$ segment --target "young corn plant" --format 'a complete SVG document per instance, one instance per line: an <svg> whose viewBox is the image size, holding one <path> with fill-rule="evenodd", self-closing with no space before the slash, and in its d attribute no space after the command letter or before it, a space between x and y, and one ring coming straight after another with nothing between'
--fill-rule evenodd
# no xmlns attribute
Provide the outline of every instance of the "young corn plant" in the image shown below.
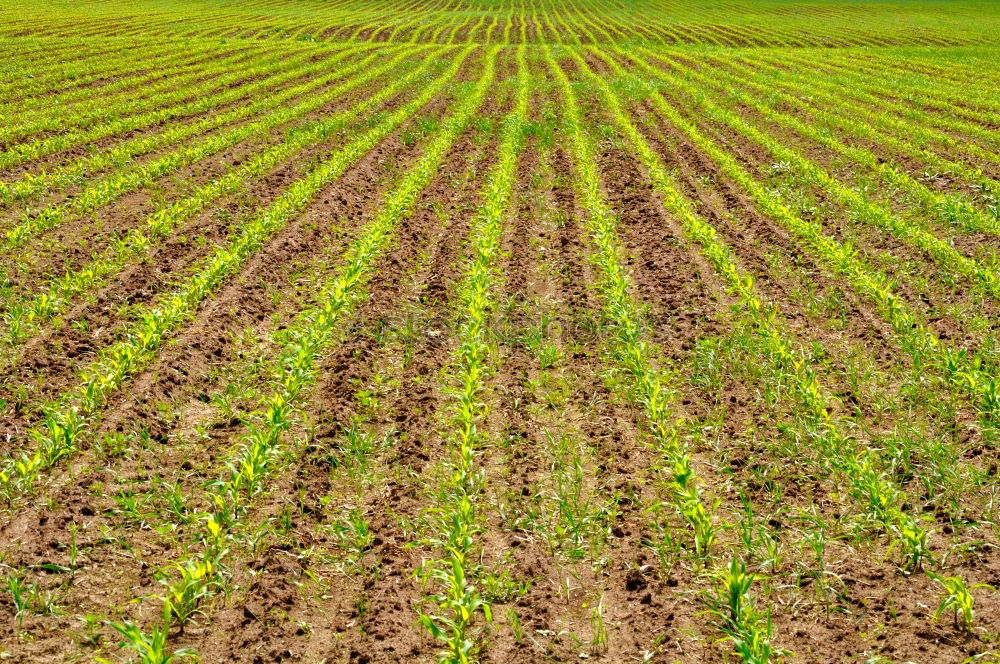
<svg viewBox="0 0 1000 664"><path fill-rule="evenodd" d="M143 631L141 627L131 622L111 623L112 627L121 635L122 639L119 643L119 647L133 651L139 658L136 664L175 664L182 661L196 659L194 652L189 648L183 648L171 650L168 645L171 618L170 607L165 603L161 622L153 627L149 633ZM110 660L98 657L97 660L103 664L112 664Z"/></svg>
<svg viewBox="0 0 1000 664"><path fill-rule="evenodd" d="M718 573L718 582L714 592L706 597L710 613L717 617L720 628L732 641L735 652L745 664L769 664L780 659L781 654L771 646L772 630L769 611L762 613L754 607L750 592L755 576L748 573L742 560L733 559L727 568Z"/></svg>
<svg viewBox="0 0 1000 664"><path fill-rule="evenodd" d="M171 620L183 625L196 614L201 612L200 605L202 600L210 596L216 587L221 586L220 571L213 560L198 560L190 558L182 562L174 564L173 569L180 577L174 581L164 580L163 582L167 587L167 592L164 598L165 612L169 614Z"/></svg>
<svg viewBox="0 0 1000 664"><path fill-rule="evenodd" d="M978 584L968 587L962 577L945 577L929 571L927 575L940 585L943 591L943 597L934 613L935 620L948 611L952 611L956 627L960 627L966 631L971 631L974 621L974 598L971 593L970 589L982 588L993 589L989 584Z"/></svg>

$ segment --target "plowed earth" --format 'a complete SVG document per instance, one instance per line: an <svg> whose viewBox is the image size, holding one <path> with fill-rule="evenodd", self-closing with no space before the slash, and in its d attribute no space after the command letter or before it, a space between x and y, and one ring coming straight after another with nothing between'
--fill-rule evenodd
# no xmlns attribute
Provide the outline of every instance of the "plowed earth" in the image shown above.
<svg viewBox="0 0 1000 664"><path fill-rule="evenodd" d="M434 661L447 645L417 621L441 612L437 533L452 481L463 286L476 245L473 222L488 209L485 193L523 84L530 97L493 268L477 441L474 545L466 570L490 611L474 610L466 633L474 660L492 664L530 662L740 662L719 585L732 559L746 564L757 625L776 662L993 662L1000 626L1000 547L995 533L998 425L973 383L993 377L999 305L984 287L851 212L827 189L775 164L769 151L711 117L682 90L616 74L593 50L537 46L496 49L495 80L394 225L322 349L261 485L225 536L224 564L189 618L166 629L167 652L189 647L203 662L379 664ZM11 479L44 441L46 419L71 408L89 368L112 343L126 339L217 251L346 146L406 104L446 69L460 49L441 47L429 72L405 90L191 216L125 266L72 296L22 340L2 321L0 458L0 661L32 663L127 661L137 653L117 647L130 623L147 637L161 624L163 596L186 556L204 548L215 490L262 425L264 397L285 385L293 364L284 356L306 311L321 310L320 289L340 278L349 249L370 230L484 76L489 47L474 48L454 79L315 194L166 336L147 361L104 397L71 446L27 484ZM73 214L0 256L0 304L7 315L65 272L78 270L148 216L281 142L297 127L351 108L392 82L396 72L365 83L300 118L179 168L86 214ZM676 491L678 467L650 433L647 403L620 355L605 292L582 164L588 158L599 176L596 196L614 212L614 242L651 372L669 395L670 416L717 534L709 552L697 552ZM890 502L928 531L926 558L918 568L906 566L898 534L850 481L851 464L830 457L793 387L797 376L764 352L765 324L784 337L823 393L826 420L869 458ZM873 270L884 271L899 302L948 351L908 347L883 307L767 208L691 132L719 147L762 188ZM756 319L678 214L620 125L624 116L651 150L692 214L709 225L770 314ZM236 108L248 99L39 157L0 173L5 183L42 173L135 138ZM0 233L47 205L64 203L109 174L145 164L184 146L166 145L0 210ZM740 116L861 192L869 181L827 148L727 99ZM143 61L73 83L49 71L45 48L28 49L19 56L51 77L50 89L24 95L40 108L61 91L81 93L156 70ZM1000 233L942 224L940 215L922 227L991 270ZM928 190L954 195L987 220L991 169L934 179ZM770 43L769 36L706 22L670 42ZM928 164L859 138L851 144L916 177ZM915 223L928 211L881 189L867 200ZM975 608L970 624L945 603L944 581L964 582ZM352 24L314 33L386 41L396 26ZM676 61L705 73L727 55L693 50ZM464 17L443 30L459 43L486 28ZM610 104L582 67L608 82L621 107ZM572 143L572 113L578 113L589 151ZM971 156L949 143L940 153L974 168ZM977 84L958 68L938 85ZM996 116L980 94L961 108ZM887 100L918 106L905 90L885 89ZM442 27L416 24L399 28L399 39ZM671 121L657 101L674 106L693 130ZM913 54L912 65L930 79L938 69ZM524 25L527 41L544 39L540 22ZM874 55L858 52L869 72L883 67ZM507 30L518 35L527 17L512 14ZM570 77L570 104L552 67ZM81 68L107 54L92 45ZM960 363L954 380L942 362Z"/></svg>

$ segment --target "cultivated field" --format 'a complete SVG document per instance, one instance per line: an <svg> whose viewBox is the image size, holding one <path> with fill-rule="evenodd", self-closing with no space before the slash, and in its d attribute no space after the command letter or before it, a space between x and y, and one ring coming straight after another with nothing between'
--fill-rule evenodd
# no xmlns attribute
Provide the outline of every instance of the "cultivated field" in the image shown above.
<svg viewBox="0 0 1000 664"><path fill-rule="evenodd" d="M993 2L788 0L704 3L687 0L0 0L0 662L281 663L497 662L1000 663L1000 5Z"/></svg>

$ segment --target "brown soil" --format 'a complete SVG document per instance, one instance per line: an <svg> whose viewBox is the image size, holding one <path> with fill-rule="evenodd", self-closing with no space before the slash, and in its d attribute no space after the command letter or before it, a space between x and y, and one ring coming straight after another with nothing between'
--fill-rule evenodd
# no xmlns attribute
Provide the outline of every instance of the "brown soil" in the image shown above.
<svg viewBox="0 0 1000 664"><path fill-rule="evenodd" d="M468 495L477 519L466 569L493 616L475 612L468 635L482 664L600 661L722 664L739 660L722 616L709 611L731 559L742 561L753 576L749 599L770 618L772 642L787 662L964 661L995 649L1000 617L995 591L974 584L1000 585L994 492L1000 460L997 432L979 421L965 397L919 367L870 301L830 269L623 81L615 81L620 100L696 214L710 224L773 311L772 323L814 372L830 417L806 415L792 375L762 351L762 327L743 310L699 245L690 241L574 59L554 51L571 82L600 179L599 194L616 215L615 234L650 365L658 375L716 535L709 557L694 552L691 526L679 507L670 447L653 441L642 395L615 356L573 150L563 123L566 106L542 48L531 47L531 116L501 239L474 467L482 481ZM417 623L422 612L438 613L441 513L453 489L455 369L460 317L458 291L471 251L470 230L514 95L515 50L507 47L497 62L497 82L470 127L462 131L392 234L321 353L260 491L228 533L224 592L212 591L188 623L172 626L168 648L193 647L204 662L397 664L434 661L445 645ZM282 355L297 323L341 273L344 250L362 233L468 87L437 98L328 186L217 289L159 349L149 365L108 398L72 453L42 473L31 491L0 505L0 659L35 664L135 657L118 648L114 620L155 626L173 563L202 548L211 481L224 476L287 367ZM0 451L11 454L32 444L24 432L41 417L41 403L69 390L81 369L128 328L123 304L153 305L250 218L373 120L365 117L196 215L148 254L71 304L66 313L6 357ZM897 278L896 290L945 341L991 355L998 309L911 248L850 218L828 195L772 170L770 154L699 115L697 105L676 90L663 94L762 183L812 199L827 231ZM162 199L173 200L282 138L281 129L176 173L34 240L9 256L4 293L32 293L51 274L79 266L113 234L130 229ZM235 48L293 38L298 27L321 39L388 39L391 30L373 17L300 25L232 11L195 21L163 20L164 33L232 38ZM873 36L860 28L809 32L723 24L694 16L685 23L644 26L646 37L681 44L753 45L929 42L931 34ZM929 530L926 570L902 573L899 540L859 491L849 449L858 451L884 485L900 490L890 501ZM968 631L935 612L943 587L924 571L963 577L975 599L975 621ZM445 42L486 38L472 12L449 23L416 21L395 38ZM633 33L628 18L579 17L569 10L549 15L556 30L579 29L581 40L619 39ZM827 151L763 122L773 134L854 184L862 177ZM150 33L130 19L48 27L48 34ZM526 42L550 42L558 36L527 12ZM458 79L467 85L479 80L485 49L477 50ZM846 9L810 7L814 20L847 21ZM373 86L334 101L307 121L349 106ZM37 591L19 615L15 602L17 583ZM580 52L599 76L613 76L588 50ZM947 234L966 250L985 241ZM689 48L684 63L711 57ZM885 194L900 213L919 214Z"/></svg>

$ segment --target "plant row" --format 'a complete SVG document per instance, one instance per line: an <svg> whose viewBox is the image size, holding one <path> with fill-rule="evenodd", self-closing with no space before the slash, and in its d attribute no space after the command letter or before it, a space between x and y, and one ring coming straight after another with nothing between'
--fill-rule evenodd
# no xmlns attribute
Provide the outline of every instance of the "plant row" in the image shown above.
<svg viewBox="0 0 1000 664"><path fill-rule="evenodd" d="M444 504L433 509L436 533L429 539L443 557L426 562L420 573L433 579L440 590L432 597L436 613L420 613L419 621L428 631L448 646L440 661L459 664L476 661L477 644L470 632L474 621L481 613L489 622L491 613L476 584L476 537L481 528L477 514L483 480L476 458L482 439L480 428L487 411L481 395L492 369L489 360L491 350L489 320L496 303L495 292L498 285L497 260L500 255L505 219L516 181L518 160L524 144L530 91L527 67L522 46L517 52L518 73L515 106L503 123L496 163L487 175L482 194L483 202L473 217L470 230L471 254L457 295L459 320L458 344L452 353L450 376L452 428L445 437L449 444L448 480L439 493Z"/></svg>

